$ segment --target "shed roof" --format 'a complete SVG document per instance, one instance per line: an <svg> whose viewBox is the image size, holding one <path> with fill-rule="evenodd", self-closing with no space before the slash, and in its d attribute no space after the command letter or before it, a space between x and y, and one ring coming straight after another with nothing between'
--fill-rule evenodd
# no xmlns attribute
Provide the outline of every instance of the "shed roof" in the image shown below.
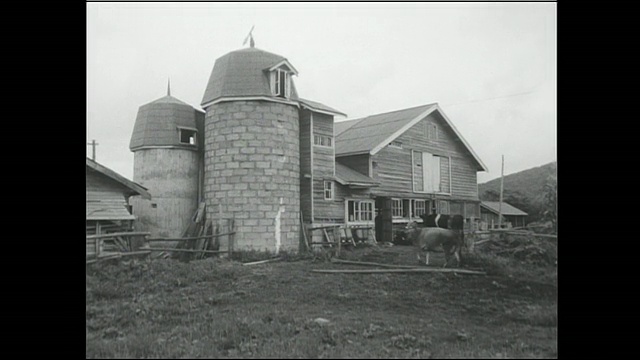
<svg viewBox="0 0 640 360"><path fill-rule="evenodd" d="M87 170L95 171L102 174L115 181L123 186L124 192L127 196L137 195L141 195L144 199L151 199L151 196L145 187L137 183L127 179L121 175L114 171L98 163L87 157L86 160L86 164Z"/></svg>
<svg viewBox="0 0 640 360"><path fill-rule="evenodd" d="M487 171L488 169L444 113L437 103L424 105L380 114L372 115L367 117L335 123L334 132L336 137L335 146L335 156L368 153L373 155L386 145L394 140L418 122L434 112L438 112L453 132L459 139L477 163L479 170Z"/></svg>
<svg viewBox="0 0 640 360"><path fill-rule="evenodd" d="M336 162L335 165L335 177L337 182L343 185L349 185L371 187L379 185L379 182L344 165Z"/></svg>
<svg viewBox="0 0 640 360"><path fill-rule="evenodd" d="M347 115L335 109L321 103L314 101L313 101L306 99L299 98L299 103L303 105L302 106L310 109L310 110L319 112L323 113L327 113L331 115L338 115L345 116L346 118Z"/></svg>
<svg viewBox="0 0 640 360"><path fill-rule="evenodd" d="M202 111L196 109L190 105L172 96L168 95L140 107L136 119L130 143L130 150L134 151L144 147L164 147L168 146L179 147L192 150L198 150L199 145L193 145L180 143L178 128L197 129L199 128L196 118L202 117Z"/></svg>
<svg viewBox="0 0 640 360"><path fill-rule="evenodd" d="M503 201L502 204L502 215L513 216L513 215L520 216L525 216L529 214ZM500 202L482 201L481 204L482 207L498 215L500 211Z"/></svg>
<svg viewBox="0 0 640 360"><path fill-rule="evenodd" d="M255 48L250 47L230 52L216 60L209 79L201 105L204 107L206 104L223 97L247 97L258 96L276 98L271 92L268 70L279 64L289 64L288 67L293 67L284 57L279 55ZM290 100L297 100L298 95L292 80Z"/></svg>

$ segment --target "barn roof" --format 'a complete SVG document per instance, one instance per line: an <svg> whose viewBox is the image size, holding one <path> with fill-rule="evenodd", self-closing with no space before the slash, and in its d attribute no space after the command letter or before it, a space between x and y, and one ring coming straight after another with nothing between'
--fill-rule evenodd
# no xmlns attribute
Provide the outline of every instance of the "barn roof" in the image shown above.
<svg viewBox="0 0 640 360"><path fill-rule="evenodd" d="M216 60L212 71L201 103L202 107L215 100L225 97L253 97L257 96L275 98L272 94L269 82L269 70L278 65L285 65L297 72L289 62L282 56L252 47L230 52ZM291 81L291 100L297 100L298 96L293 81Z"/></svg>
<svg viewBox="0 0 640 360"><path fill-rule="evenodd" d="M327 113L331 115L336 115L347 116L347 115L335 109L323 104L318 102L306 99L298 98L299 102L302 106L310 109L310 110L322 113Z"/></svg>
<svg viewBox="0 0 640 360"><path fill-rule="evenodd" d="M197 130L203 126L198 126L198 119L204 120L204 115L202 111L196 109L190 105L172 96L168 95L149 103L141 106L140 105L137 115L130 143L130 150L133 151L146 147L167 147L165 146L178 147L193 150L198 150L199 145L195 145L184 144L180 142L178 129L181 128Z"/></svg>
<svg viewBox="0 0 640 360"><path fill-rule="evenodd" d="M378 186L379 182L344 165L336 162L335 165L335 177L337 182L343 185L363 186L368 187Z"/></svg>
<svg viewBox="0 0 640 360"><path fill-rule="evenodd" d="M383 148L421 120L433 112L438 112L447 124L469 152L477 163L479 170L488 171L488 169L450 120L444 113L437 103L425 105L399 110L341 122L336 122L334 126L335 139L335 150L336 156L343 156L367 153L373 155Z"/></svg>
<svg viewBox="0 0 640 360"><path fill-rule="evenodd" d="M502 215L513 216L513 215L520 216L527 216L527 213L503 201L502 204ZM500 202L482 201L481 204L482 207L498 215L500 211Z"/></svg>
<svg viewBox="0 0 640 360"><path fill-rule="evenodd" d="M137 183L127 179L121 175L114 171L98 163L87 157L86 160L86 164L87 170L91 169L91 170L102 174L111 179L115 181L124 187L124 193L128 196L136 195L140 195L146 199L151 199L151 196L145 187Z"/></svg>

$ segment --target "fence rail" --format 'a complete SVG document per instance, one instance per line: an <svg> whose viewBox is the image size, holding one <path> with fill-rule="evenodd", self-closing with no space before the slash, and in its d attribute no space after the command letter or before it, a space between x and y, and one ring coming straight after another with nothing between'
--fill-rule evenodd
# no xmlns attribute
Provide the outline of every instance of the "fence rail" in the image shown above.
<svg viewBox="0 0 640 360"><path fill-rule="evenodd" d="M220 221L216 227L215 233L207 235L176 238L161 238L163 237L150 238L150 232L121 232L104 234L86 235L86 246L87 264L91 264L99 261L135 255L149 254L153 252L171 252L180 253L207 254L232 254L234 246L235 224L233 219L227 219L228 231L221 234L222 226ZM156 242L173 242L182 243L189 241L193 241L196 243L186 246L195 246L199 248L197 249L162 247L151 247L150 244ZM207 247L211 245L209 240L219 239L224 236L228 236L228 250L208 250ZM103 246L105 242L113 242L115 246L119 251L103 251ZM142 237L143 246L132 246L132 239L137 237ZM202 243L197 240L206 240ZM216 240L216 246L220 246Z"/></svg>

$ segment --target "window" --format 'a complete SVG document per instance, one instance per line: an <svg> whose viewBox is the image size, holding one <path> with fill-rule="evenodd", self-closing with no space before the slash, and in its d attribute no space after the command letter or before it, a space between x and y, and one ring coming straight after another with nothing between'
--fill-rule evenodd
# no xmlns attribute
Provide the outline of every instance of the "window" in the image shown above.
<svg viewBox="0 0 640 360"><path fill-rule="evenodd" d="M414 207L413 208L413 217L418 218L422 215L426 213L426 204L425 200L414 200L413 203Z"/></svg>
<svg viewBox="0 0 640 360"><path fill-rule="evenodd" d="M411 210L412 212L412 208L411 204L412 200L408 199L404 199L402 200L403 204L403 213L402 217L405 218L410 218L412 217Z"/></svg>
<svg viewBox="0 0 640 360"><path fill-rule="evenodd" d="M438 140L438 136L437 125L430 123L426 123L426 127L425 134L428 140Z"/></svg>
<svg viewBox="0 0 640 360"><path fill-rule="evenodd" d="M314 135L314 145L328 147L332 147L332 138L331 136L319 135Z"/></svg>
<svg viewBox="0 0 640 360"><path fill-rule="evenodd" d="M193 129L183 128L178 128L179 132L179 140L181 144L196 145L196 136L197 130Z"/></svg>
<svg viewBox="0 0 640 360"><path fill-rule="evenodd" d="M436 193L440 192L449 193L450 189L450 158L439 156L424 152L412 151L413 171L413 192Z"/></svg>
<svg viewBox="0 0 640 360"><path fill-rule="evenodd" d="M324 184L324 199L327 200L333 200L333 182L331 181L325 181Z"/></svg>
<svg viewBox="0 0 640 360"><path fill-rule="evenodd" d="M437 212L440 214L450 214L449 205L450 204L446 201L442 200L438 202L439 211Z"/></svg>
<svg viewBox="0 0 640 360"><path fill-rule="evenodd" d="M289 98L290 96L290 73L285 70L279 68L271 71L271 90L273 95L280 97Z"/></svg>
<svg viewBox="0 0 640 360"><path fill-rule="evenodd" d="M402 142L398 141L391 141L393 142L389 143L389 147L395 148L402 149Z"/></svg>
<svg viewBox="0 0 640 360"><path fill-rule="evenodd" d="M347 200L347 216L348 222L352 222L373 221L374 217L374 202L369 200L359 201L361 200Z"/></svg>
<svg viewBox="0 0 640 360"><path fill-rule="evenodd" d="M403 215L403 204L402 200L398 199L392 199L392 216L395 217L402 217Z"/></svg>

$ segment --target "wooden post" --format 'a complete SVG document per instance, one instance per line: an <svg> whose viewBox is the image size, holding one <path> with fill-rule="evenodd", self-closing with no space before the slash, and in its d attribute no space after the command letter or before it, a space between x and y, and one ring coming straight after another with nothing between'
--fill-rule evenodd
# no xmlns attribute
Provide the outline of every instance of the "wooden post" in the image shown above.
<svg viewBox="0 0 640 360"><path fill-rule="evenodd" d="M93 139L92 142L86 144L91 145L92 145L92 160L95 161L96 157L96 146L99 145L96 141L97 140Z"/></svg>
<svg viewBox="0 0 640 360"><path fill-rule="evenodd" d="M504 169L504 155L502 155L502 168L501 173L500 192L499 212L498 227L502 229L502 211L503 191Z"/></svg>
<svg viewBox="0 0 640 360"><path fill-rule="evenodd" d="M338 257L340 256L341 248L341 242L342 242L339 230L341 228L337 227L333 229L334 237L337 241L337 248L336 257Z"/></svg>
<svg viewBox="0 0 640 360"><path fill-rule="evenodd" d="M228 220L229 226L229 231L230 235L228 237L228 243L229 247L228 252L229 259L233 258L232 257L232 254L234 250L235 226L234 219L230 219Z"/></svg>
<svg viewBox="0 0 640 360"><path fill-rule="evenodd" d="M100 246L101 238L96 238L95 246L96 258L98 258L100 253ZM101 235L101 228L100 223L98 220L96 223L96 235Z"/></svg>

